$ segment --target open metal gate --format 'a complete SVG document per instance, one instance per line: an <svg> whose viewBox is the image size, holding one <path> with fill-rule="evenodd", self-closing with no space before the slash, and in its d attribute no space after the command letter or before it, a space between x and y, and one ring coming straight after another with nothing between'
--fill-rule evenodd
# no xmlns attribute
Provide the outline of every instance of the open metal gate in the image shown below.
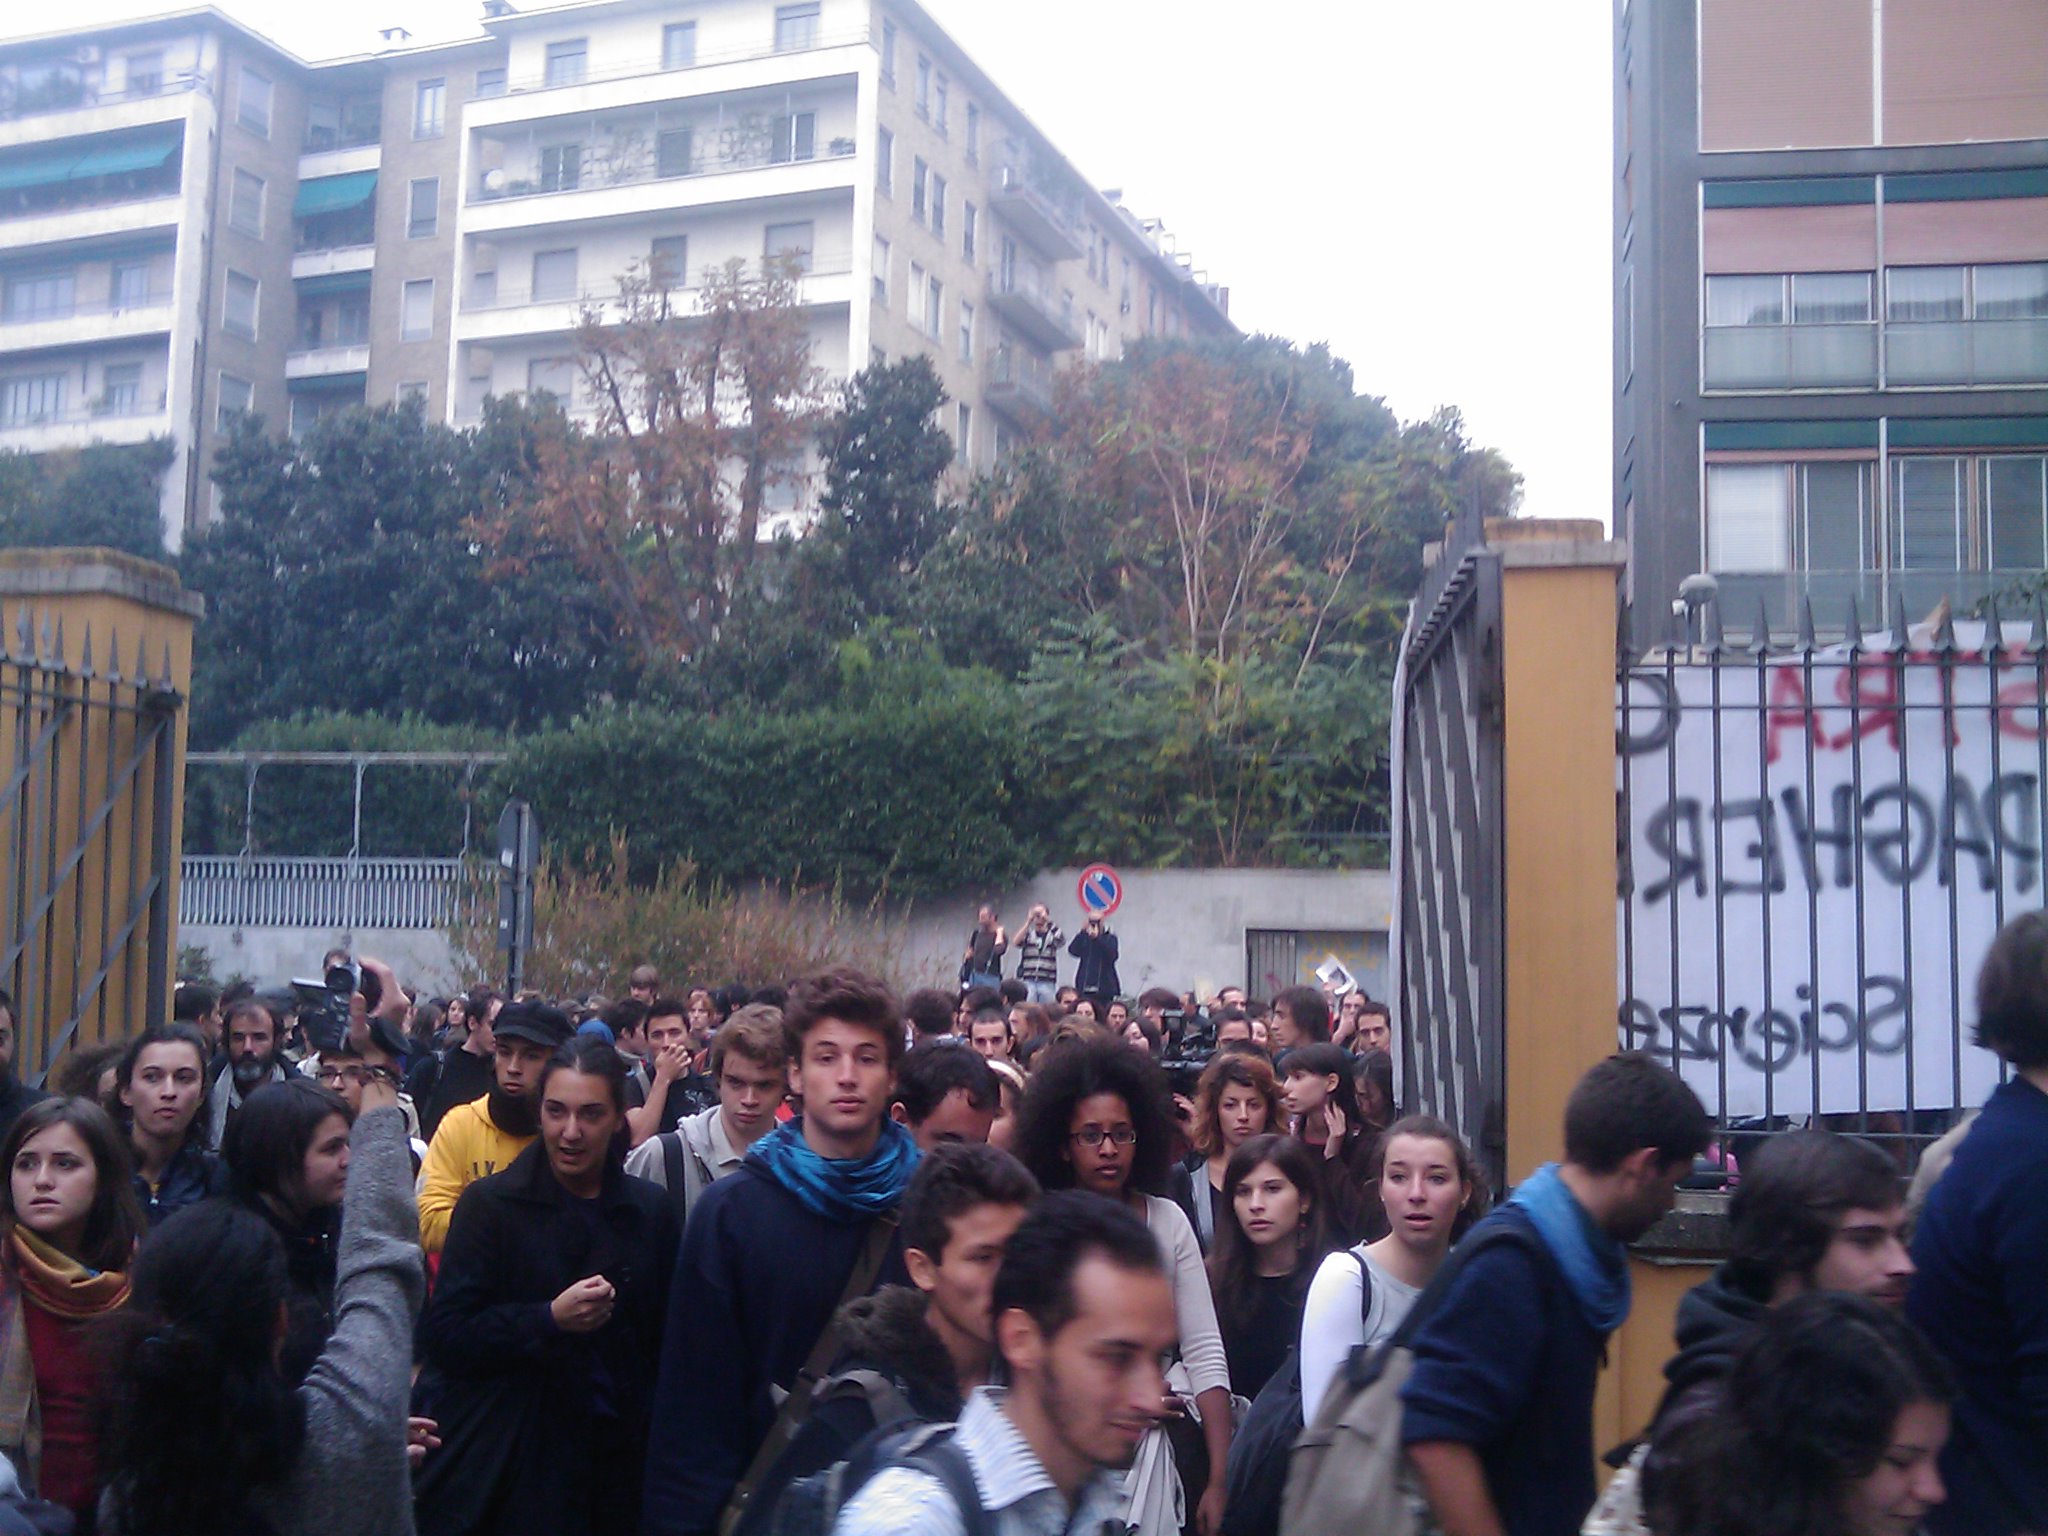
<svg viewBox="0 0 2048 1536"><path fill-rule="evenodd" d="M1394 750L1399 991L1403 1107L1438 1114L1462 1131L1497 1190L1504 1183L1502 716L1500 559L1486 548L1476 522L1456 523L1409 616L1396 677Z"/></svg>

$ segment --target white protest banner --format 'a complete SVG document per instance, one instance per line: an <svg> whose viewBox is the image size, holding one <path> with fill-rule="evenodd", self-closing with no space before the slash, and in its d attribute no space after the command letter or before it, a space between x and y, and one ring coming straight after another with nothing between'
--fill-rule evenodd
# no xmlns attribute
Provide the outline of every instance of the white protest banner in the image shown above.
<svg viewBox="0 0 2048 1536"><path fill-rule="evenodd" d="M1969 1043L1976 971L2001 920L2042 905L2043 794L2042 663L2009 634L1994 663L1981 655L1984 625L1956 625L1958 651L1947 663L1929 651L1814 654L1634 668L1621 688L1619 769L1627 836L1621 909L1621 1042L1672 1061L1711 1109L1732 1117L1939 1109L1980 1103L2000 1079L1997 1059Z"/></svg>

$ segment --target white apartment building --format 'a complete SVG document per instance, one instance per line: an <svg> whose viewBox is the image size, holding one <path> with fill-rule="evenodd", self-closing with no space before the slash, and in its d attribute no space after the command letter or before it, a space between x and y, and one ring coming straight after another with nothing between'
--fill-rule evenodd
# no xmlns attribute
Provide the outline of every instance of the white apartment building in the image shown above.
<svg viewBox="0 0 2048 1536"><path fill-rule="evenodd" d="M243 408L299 429L328 410L420 396L434 417L473 423L486 397L544 388L578 407L573 331L584 303L615 297L621 274L658 257L686 290L729 260L795 253L816 364L833 377L920 351L932 357L952 398L947 423L965 464L985 467L1043 417L1055 368L1117 355L1132 338L1229 333L1227 290L1207 283L1161 232L1092 188L913 0L601 0L522 10L490 0L478 39L308 65L210 9L0 46L0 452L169 435L179 448L163 497L169 540L211 515L204 472L215 435ZM763 532L801 524L812 498L795 474Z"/></svg>

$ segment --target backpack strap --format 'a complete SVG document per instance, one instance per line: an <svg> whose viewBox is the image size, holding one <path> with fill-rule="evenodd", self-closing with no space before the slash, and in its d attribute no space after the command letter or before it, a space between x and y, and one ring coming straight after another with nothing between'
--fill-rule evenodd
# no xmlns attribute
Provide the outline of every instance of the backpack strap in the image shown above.
<svg viewBox="0 0 2048 1536"><path fill-rule="evenodd" d="M1477 1227L1452 1251L1392 1335L1375 1349L1358 1352L1351 1363L1348 1379L1354 1390L1375 1381L1385 1360L1397 1349L1407 1348L1422 1327L1440 1307L1463 1269L1481 1254L1497 1247L1514 1246L1538 1254L1537 1266L1547 1274L1555 1267L1537 1234L1516 1223L1492 1220Z"/></svg>
<svg viewBox="0 0 2048 1536"><path fill-rule="evenodd" d="M816 1390L840 1348L839 1311L850 1301L868 1293L880 1272L896 1234L897 1218L893 1211L878 1216L870 1223L864 1243L830 1316L782 1403L769 1431L736 1486L717 1524L721 1536L728 1536L737 1529L752 1494L783 1453L807 1415Z"/></svg>
<svg viewBox="0 0 2048 1536"><path fill-rule="evenodd" d="M1350 1250L1351 1256L1358 1262L1361 1278L1361 1292L1360 1315L1363 1339L1370 1339L1370 1321L1375 1295L1371 1269L1365 1259L1362 1245L1358 1248Z"/></svg>
<svg viewBox="0 0 2048 1536"><path fill-rule="evenodd" d="M901 1458L902 1462L936 1477L959 1509L965 1536L990 1536L990 1526L971 1463L957 1441L954 1424L934 1426L934 1432L917 1441Z"/></svg>
<svg viewBox="0 0 2048 1536"><path fill-rule="evenodd" d="M680 1222L687 1218L687 1170L685 1162L686 1151L680 1131L662 1132L659 1138L661 1145L666 1187Z"/></svg>

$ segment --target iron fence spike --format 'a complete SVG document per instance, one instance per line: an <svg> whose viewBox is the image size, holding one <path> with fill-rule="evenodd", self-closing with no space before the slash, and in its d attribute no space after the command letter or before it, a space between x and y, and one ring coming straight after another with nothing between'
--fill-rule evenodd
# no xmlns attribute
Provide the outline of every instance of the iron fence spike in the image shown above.
<svg viewBox="0 0 2048 1536"><path fill-rule="evenodd" d="M1986 628L1986 640L1985 649L1987 657L1996 655L2003 651L2003 621L1999 611L1996 592L1987 596L1984 607Z"/></svg>
<svg viewBox="0 0 2048 1536"><path fill-rule="evenodd" d="M91 624L88 619L84 629L80 667L81 674L87 677L94 676L94 662Z"/></svg>
<svg viewBox="0 0 2048 1536"><path fill-rule="evenodd" d="M59 613L55 622L52 657L55 664L60 667L68 666L68 655L65 642L63 614Z"/></svg>
<svg viewBox="0 0 2048 1536"><path fill-rule="evenodd" d="M159 684L162 691L169 692L174 689L172 654L167 638L163 648L163 661Z"/></svg>
<svg viewBox="0 0 2048 1536"><path fill-rule="evenodd" d="M148 667L146 651L146 636L138 636L138 645L135 663L129 679L136 687L145 686L148 676Z"/></svg>
<svg viewBox="0 0 2048 1536"><path fill-rule="evenodd" d="M2042 595L2037 594L2034 601L2034 610L2030 636L2026 648L2027 654L2038 657L2048 652L2048 607Z"/></svg>
<svg viewBox="0 0 2048 1536"><path fill-rule="evenodd" d="M1893 621L1893 649L1902 652L1910 651L1910 628L1903 591L1895 588L1892 595Z"/></svg>
<svg viewBox="0 0 2048 1536"><path fill-rule="evenodd" d="M1860 602L1853 591L1850 595L1845 631L1845 643L1851 652L1858 652L1864 649L1864 636L1860 616Z"/></svg>
<svg viewBox="0 0 2048 1536"><path fill-rule="evenodd" d="M1763 594L1759 592L1757 599L1757 616L1748 647L1751 655L1762 656L1768 654L1772 648L1772 632L1767 603Z"/></svg>
<svg viewBox="0 0 2048 1536"><path fill-rule="evenodd" d="M120 655L117 626L110 626L108 641L108 680L117 683L121 681L120 664Z"/></svg>
<svg viewBox="0 0 2048 1536"><path fill-rule="evenodd" d="M1817 649L1816 628L1814 618L1811 591L1802 592L1797 637L1798 648L1804 653L1810 653Z"/></svg>
<svg viewBox="0 0 2048 1536"><path fill-rule="evenodd" d="M53 632L50 616L45 612L41 622L37 657L46 662L50 659L53 645Z"/></svg>
<svg viewBox="0 0 2048 1536"><path fill-rule="evenodd" d="M17 621L18 657L27 658L32 654L33 632L33 624L29 606L25 601L20 610Z"/></svg>
<svg viewBox="0 0 2048 1536"><path fill-rule="evenodd" d="M1933 637L1934 648L1938 653L1953 654L1958 646L1951 607L1945 598L1938 608L1938 618Z"/></svg>

